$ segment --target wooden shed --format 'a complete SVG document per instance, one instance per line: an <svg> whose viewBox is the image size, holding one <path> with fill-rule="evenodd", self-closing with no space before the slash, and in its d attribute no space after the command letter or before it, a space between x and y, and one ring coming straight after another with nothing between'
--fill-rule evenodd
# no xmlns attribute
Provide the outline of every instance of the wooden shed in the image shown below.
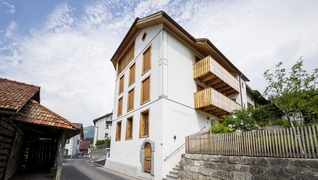
<svg viewBox="0 0 318 180"><path fill-rule="evenodd" d="M40 87L6 79L0 78L0 179L6 180L21 170L33 170L47 168L48 171L53 170L57 170L57 179L60 179L60 175L65 144L65 140L74 136L82 132L82 126L75 125L49 109L40 104Z"/></svg>

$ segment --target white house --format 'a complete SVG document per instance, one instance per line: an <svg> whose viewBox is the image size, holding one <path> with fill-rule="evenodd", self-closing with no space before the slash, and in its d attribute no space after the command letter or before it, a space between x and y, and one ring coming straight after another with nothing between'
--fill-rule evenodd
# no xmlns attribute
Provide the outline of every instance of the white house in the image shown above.
<svg viewBox="0 0 318 180"><path fill-rule="evenodd" d="M80 152L80 141L84 138L84 134L82 130L81 129L81 133L76 135L71 138L66 140L65 146L64 155L70 156L72 157L79 154ZM77 123L73 123L74 126L79 128L83 129L82 126L82 124Z"/></svg>
<svg viewBox="0 0 318 180"><path fill-rule="evenodd" d="M131 27L116 51L111 60L117 73L115 91L113 118L114 129L111 136L111 155L106 162L105 167L132 176L158 180L166 176L179 161L184 150L185 136L193 134L211 126L211 122L216 120L223 115L247 105L246 92L246 83L249 79L227 59L209 40L204 38L196 39L164 12L161 11L143 18L136 18Z"/></svg>
<svg viewBox="0 0 318 180"><path fill-rule="evenodd" d="M95 128L95 132L94 136L93 145L95 145L96 141L99 140L103 140L107 138L110 138L111 134L112 124L112 113L107 113L109 114L104 115L93 120L93 121Z"/></svg>

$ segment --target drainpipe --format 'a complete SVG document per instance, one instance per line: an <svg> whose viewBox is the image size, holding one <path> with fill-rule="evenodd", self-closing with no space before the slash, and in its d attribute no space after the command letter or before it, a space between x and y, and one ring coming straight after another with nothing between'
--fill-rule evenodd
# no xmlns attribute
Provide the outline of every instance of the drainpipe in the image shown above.
<svg viewBox="0 0 318 180"><path fill-rule="evenodd" d="M240 91L241 105L242 109L243 109L243 105L242 92L241 81L242 73L239 77L239 83Z"/></svg>

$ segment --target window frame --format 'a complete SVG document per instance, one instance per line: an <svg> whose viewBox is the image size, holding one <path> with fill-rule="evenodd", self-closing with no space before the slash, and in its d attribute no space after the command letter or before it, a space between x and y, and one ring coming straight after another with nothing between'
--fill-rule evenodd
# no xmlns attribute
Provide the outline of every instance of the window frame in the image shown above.
<svg viewBox="0 0 318 180"><path fill-rule="evenodd" d="M120 141L121 139L121 132L122 124L122 120L121 120L117 122L116 125L116 134L115 141Z"/></svg>
<svg viewBox="0 0 318 180"><path fill-rule="evenodd" d="M119 80L119 82L118 95L119 95L124 92L124 84L125 80L124 75L122 75Z"/></svg>
<svg viewBox="0 0 318 180"><path fill-rule="evenodd" d="M145 110L141 112L140 113L140 123L139 134L139 138L146 138L150 136L150 109L146 109L148 110ZM147 133L146 135L145 130L144 128L146 127L143 127L143 124L145 120L144 118L144 114L146 114L147 112Z"/></svg>
<svg viewBox="0 0 318 180"><path fill-rule="evenodd" d="M135 88L133 88L128 92L127 107L127 112L128 112L134 109L135 94ZM133 92L131 95L130 93L133 91Z"/></svg>
<svg viewBox="0 0 318 180"><path fill-rule="evenodd" d="M146 79L145 77L141 83L141 87L140 94L141 92L140 97L140 105L144 104L150 101L151 99L151 77L150 75L146 77ZM149 80L149 91L148 89L149 95L148 93L149 98L144 100L144 84L143 84L148 78Z"/></svg>
<svg viewBox="0 0 318 180"><path fill-rule="evenodd" d="M132 140L133 138L133 128L134 130L133 125L133 116L131 116L127 118L126 121L126 133L125 140ZM128 127L129 124L130 126L130 130L128 130L129 125Z"/></svg>
<svg viewBox="0 0 318 180"><path fill-rule="evenodd" d="M118 117L122 115L123 113L123 96L119 98L118 101L117 116Z"/></svg>
<svg viewBox="0 0 318 180"><path fill-rule="evenodd" d="M136 80L135 76L136 78L136 63L134 63L130 66L129 73L129 81L128 79L129 83L128 81L128 86L132 85L135 81ZM134 70L132 73L132 68L134 68Z"/></svg>
<svg viewBox="0 0 318 180"><path fill-rule="evenodd" d="M152 58L151 59L152 55L152 45L150 45L142 54L142 75L143 75L151 69L151 64L152 66L151 62ZM150 51L149 60L149 66L146 70L145 63L145 55L148 50Z"/></svg>

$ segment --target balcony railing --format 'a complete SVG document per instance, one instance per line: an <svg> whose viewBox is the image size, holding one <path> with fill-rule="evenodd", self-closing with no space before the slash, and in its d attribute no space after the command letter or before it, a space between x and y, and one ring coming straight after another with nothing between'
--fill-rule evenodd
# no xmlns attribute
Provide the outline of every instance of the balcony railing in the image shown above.
<svg viewBox="0 0 318 180"><path fill-rule="evenodd" d="M220 117L224 115L228 114L234 110L239 109L241 109L241 106L232 100L217 91L212 88L207 88L205 89L194 93L195 109L199 109L210 114Z"/></svg>
<svg viewBox="0 0 318 180"><path fill-rule="evenodd" d="M207 86L211 86L212 87L223 94L228 95L226 96L231 95L239 93L239 81L219 64L218 64L212 57L208 56L203 59L197 62L193 65L194 77L195 79L199 79L201 82L206 83Z"/></svg>

